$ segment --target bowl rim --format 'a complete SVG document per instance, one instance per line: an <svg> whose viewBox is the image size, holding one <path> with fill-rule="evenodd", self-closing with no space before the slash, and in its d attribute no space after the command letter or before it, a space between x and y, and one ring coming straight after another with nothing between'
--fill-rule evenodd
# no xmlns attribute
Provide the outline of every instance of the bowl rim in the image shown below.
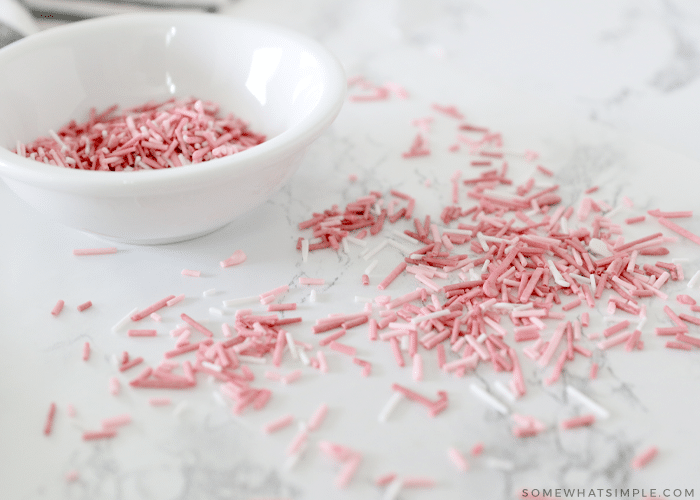
<svg viewBox="0 0 700 500"><path fill-rule="evenodd" d="M46 164L22 157L0 145L0 177L56 191L127 196L157 190L180 190L215 182L223 176L228 177L245 168L279 161L310 144L337 116L344 102L347 86L344 69L335 55L322 44L310 37L285 27L217 13L172 11L165 13L133 13L112 15L75 22L71 24L54 27L27 37L0 49L0 69L4 59L14 58L23 53L65 37L82 36L97 29L115 29L126 24L192 23L207 20L274 34L290 40L312 54L319 61L326 84L318 102L307 116L290 128L254 147L232 155L199 163L193 168L172 168L155 171L118 172L69 169Z"/></svg>

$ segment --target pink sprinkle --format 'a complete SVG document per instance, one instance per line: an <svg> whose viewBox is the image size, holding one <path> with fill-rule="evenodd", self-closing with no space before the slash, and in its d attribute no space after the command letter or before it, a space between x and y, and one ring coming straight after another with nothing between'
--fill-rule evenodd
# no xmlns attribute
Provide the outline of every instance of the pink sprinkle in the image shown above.
<svg viewBox="0 0 700 500"><path fill-rule="evenodd" d="M129 329L126 334L130 337L154 337L157 335L157 331L153 329Z"/></svg>
<svg viewBox="0 0 700 500"><path fill-rule="evenodd" d="M263 433L269 434L280 430L290 425L294 421L294 417L291 413L278 418L268 423L263 426Z"/></svg>
<svg viewBox="0 0 700 500"><path fill-rule="evenodd" d="M583 415L584 416L575 417L562 421L560 425L562 429L571 429L576 427L587 426L592 425L595 421L595 415L591 414Z"/></svg>
<svg viewBox="0 0 700 500"><path fill-rule="evenodd" d="M213 333L208 329L202 325L186 314L184 313L180 314L181 319L201 333L202 333L208 337L213 337Z"/></svg>
<svg viewBox="0 0 700 500"><path fill-rule="evenodd" d="M168 296L154 303L146 308L131 315L130 318L133 321L138 321L142 319L156 311L170 304L171 301L176 298L173 294ZM184 295L181 296L184 298Z"/></svg>
<svg viewBox="0 0 700 500"><path fill-rule="evenodd" d="M196 277L200 277L201 273L200 271L185 269L184 268L181 272L181 274L185 276Z"/></svg>
<svg viewBox="0 0 700 500"><path fill-rule="evenodd" d="M81 312L91 307L92 306L92 302L91 301L87 301L87 302L81 304L77 306L77 310L80 312Z"/></svg>
<svg viewBox="0 0 700 500"><path fill-rule="evenodd" d="M336 476L335 484L337 488L341 489L346 487L355 475L358 468L362 460L362 455L356 452L354 452L352 456L348 459L337 477Z"/></svg>
<svg viewBox="0 0 700 500"><path fill-rule="evenodd" d="M122 414L120 415L103 419L101 423L103 430L112 430L121 426L126 425L132 422L132 417L128 414Z"/></svg>
<svg viewBox="0 0 700 500"><path fill-rule="evenodd" d="M328 367L326 359L324 354L321 350L317 352L317 357L319 365L319 370L323 373L327 373L328 371Z"/></svg>
<svg viewBox="0 0 700 500"><path fill-rule="evenodd" d="M328 406L323 402L316 410L307 423L307 429L310 431L314 431L318 429L325 418L327 414L328 410Z"/></svg>
<svg viewBox="0 0 700 500"><path fill-rule="evenodd" d="M540 165L538 165L537 168L538 171L547 176L552 177L554 174L551 170L547 169L544 167Z"/></svg>
<svg viewBox="0 0 700 500"><path fill-rule="evenodd" d="M636 216L638 217L633 217L625 219L625 223L628 224L633 224L645 221L645 216Z"/></svg>
<svg viewBox="0 0 700 500"><path fill-rule="evenodd" d="M64 301L59 299L51 311L51 315L57 316L62 310L64 306Z"/></svg>
<svg viewBox="0 0 700 500"><path fill-rule="evenodd" d="M480 455L483 451L484 449L484 445L482 442L478 442L473 446L471 450L471 454L472 456L476 456Z"/></svg>
<svg viewBox="0 0 700 500"><path fill-rule="evenodd" d="M181 294L181 295L176 296L166 301L165 304L169 307L170 307L180 302L185 299L185 294Z"/></svg>
<svg viewBox="0 0 700 500"><path fill-rule="evenodd" d="M686 238L699 245L700 245L700 236L696 235L692 233L686 229L663 217L658 217L658 222L680 235Z"/></svg>
<svg viewBox="0 0 700 500"><path fill-rule="evenodd" d="M448 450L448 455L450 459L457 469L461 471L466 472L469 468L469 464L463 454L454 447L450 447Z"/></svg>
<svg viewBox="0 0 700 500"><path fill-rule="evenodd" d="M83 362L84 361L88 361L90 357L91 350L89 342L85 342L83 346L82 355Z"/></svg>
<svg viewBox="0 0 700 500"><path fill-rule="evenodd" d="M280 381L284 384L290 384L298 380L302 375L302 370L297 370L293 371L286 375L280 378Z"/></svg>
<svg viewBox="0 0 700 500"><path fill-rule="evenodd" d="M378 477L375 481L375 485L379 487L381 487L385 486L389 484L396 479L397 475L396 473L391 472L382 475Z"/></svg>
<svg viewBox="0 0 700 500"><path fill-rule="evenodd" d="M648 464L658 453L658 448L654 446L651 446L634 457L632 463L632 467L636 469L642 468Z"/></svg>
<svg viewBox="0 0 700 500"><path fill-rule="evenodd" d="M435 486L436 484L434 479L425 477L406 477L402 479L402 487L414 487L431 488Z"/></svg>
<svg viewBox="0 0 700 500"><path fill-rule="evenodd" d="M591 379L596 379L597 377L599 366L597 363L592 363L590 368L589 377Z"/></svg>
<svg viewBox="0 0 700 500"><path fill-rule="evenodd" d="M678 294L676 298L679 303L689 305L696 305L696 303L695 299L694 299L688 295L684 294Z"/></svg>
<svg viewBox="0 0 700 500"><path fill-rule="evenodd" d="M119 394L120 390L120 382L118 378L116 377L111 377L109 380L109 390L110 394L115 395L115 396Z"/></svg>
<svg viewBox="0 0 700 500"><path fill-rule="evenodd" d="M55 419L56 408L56 404L53 402L50 404L43 431L46 436L50 435L52 431L54 419Z"/></svg>
<svg viewBox="0 0 700 500"><path fill-rule="evenodd" d="M321 278L316 278L300 277L298 281L300 285L323 285L325 284L325 280Z"/></svg>
<svg viewBox="0 0 700 500"><path fill-rule="evenodd" d="M339 343L334 340L328 343L328 347L338 352L352 357L356 355L356 348L349 346L345 344Z"/></svg>
<svg viewBox="0 0 700 500"><path fill-rule="evenodd" d="M116 430L105 430L101 431L85 431L82 436L82 439L85 441L113 438L117 434Z"/></svg>
<svg viewBox="0 0 700 500"><path fill-rule="evenodd" d="M412 374L415 381L421 381L423 378L423 362L420 353L414 353L413 358Z"/></svg>
<svg viewBox="0 0 700 500"><path fill-rule="evenodd" d="M239 249L234 252L231 256L224 260L220 262L220 267L224 268L240 264L244 262L247 257L243 251Z"/></svg>
<svg viewBox="0 0 700 500"><path fill-rule="evenodd" d="M66 481L70 482L74 482L78 480L79 476L78 471L74 470L67 472L65 477Z"/></svg>
<svg viewBox="0 0 700 500"><path fill-rule="evenodd" d="M287 449L287 455L290 456L297 454L301 449L304 444L308 439L308 431L302 428L293 439L289 445Z"/></svg>
<svg viewBox="0 0 700 500"><path fill-rule="evenodd" d="M116 247L108 247L106 248L97 248L75 249L73 251L73 255L78 256L100 255L111 254L115 253L118 251Z"/></svg>
<svg viewBox="0 0 700 500"><path fill-rule="evenodd" d="M155 397L149 399L149 404L152 406L166 406L171 404L171 399L166 397Z"/></svg>

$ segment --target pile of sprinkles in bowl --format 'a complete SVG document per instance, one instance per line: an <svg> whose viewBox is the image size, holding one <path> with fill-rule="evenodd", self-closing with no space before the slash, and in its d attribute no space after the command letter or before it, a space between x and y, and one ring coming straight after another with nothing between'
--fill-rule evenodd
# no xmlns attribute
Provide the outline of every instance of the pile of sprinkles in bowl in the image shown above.
<svg viewBox="0 0 700 500"><path fill-rule="evenodd" d="M172 98L161 103L148 103L117 114L118 106L114 105L99 113L93 107L86 122L80 123L72 120L57 131L49 130L49 136L40 137L28 144L17 142L15 153L40 162L73 169L107 171L121 171L154 170L177 167L206 161L238 153L266 141L265 135L250 130L246 122L232 114L221 116L219 104L190 97L186 99Z"/></svg>

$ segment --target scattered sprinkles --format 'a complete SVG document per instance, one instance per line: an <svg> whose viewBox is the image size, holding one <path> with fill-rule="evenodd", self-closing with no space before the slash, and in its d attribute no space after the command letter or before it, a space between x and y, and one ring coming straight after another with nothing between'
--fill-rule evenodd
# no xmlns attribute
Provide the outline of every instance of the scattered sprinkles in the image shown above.
<svg viewBox="0 0 700 500"><path fill-rule="evenodd" d="M322 297L312 288L306 302L292 300L293 293L327 283L326 278L302 276L261 294L250 292L222 301L223 309L208 308L214 319L200 321L181 311L169 337L148 326L164 321L157 310L179 307L186 295L169 295L142 309L136 307L111 329L124 337L155 337L172 342L157 364L126 351L113 356L116 375L108 379L110 394L144 389L168 391L145 400L151 406L172 406L170 395L197 388L205 378L215 387L215 395L235 416L263 411L281 386L304 385L308 377L333 373L337 358L353 364L356 376L371 377L379 353L406 373L405 378L376 388L386 396L377 416L378 425L391 426L398 405L416 408L430 419L439 419L456 398L465 398L504 419L513 438L532 439L545 432L581 433L612 416L593 393L573 386L565 375L576 359L584 361L589 381L601 376L600 354L611 349L630 357L654 341L683 357L700 346L698 306L690 294L678 294L664 309L664 325L647 327L647 306L654 300L667 300L666 285L686 280L681 259L664 258L678 238L664 234L665 229L700 245L700 238L669 219L691 217L693 213L652 211L624 219L624 227L613 217L621 210L633 213L631 201L616 208L590 196L599 191L597 185L582 192L578 206L563 204L554 169L530 164L531 177L517 185L512 177L502 134L466 120L465 113L453 105L433 104L430 110L455 123L457 131L451 153L467 147L472 158L449 179L448 203L439 215L421 214L415 198L402 190L368 191L346 203L314 212L297 226L301 234L294 243L303 263L314 258L317 252L337 252L358 260L364 270L355 278L370 292L354 301L359 311L335 313L309 324L305 307ZM200 101L170 102L175 108L166 112L165 105L148 105L113 119L114 108L100 115L93 113L87 125L70 124L36 145L19 148L71 168L126 170L125 163L165 168L208 159L228 150L234 124L246 148L261 137L245 133L240 120L215 118L215 106ZM328 403L321 402L306 422L287 411L259 427L269 440L296 424L297 430L287 435L285 469L291 469L304 455L319 427L332 434ZM567 400L578 406L566 419L515 412L530 388L523 373L540 371L542 386L561 384ZM498 457L480 441L469 449L462 443L444 443L444 459L453 474L471 474L471 461L498 471L513 471L515 463ZM363 453L340 442L319 439L314 446L334 464L336 488L348 488L365 464ZM396 84L375 85L360 77L349 80L351 102L363 103L408 98L408 93ZM374 484L384 490L384 498L398 498L404 488L440 488L434 477L389 472L375 477ZM402 156L407 160L432 154L428 140L433 116L412 122L419 130ZM104 419L101 429L83 431L83 441L111 439L132 420L129 414ZM469 380L461 394L427 388L427 365L436 364L439 376ZM631 469L647 467L659 451L651 445L632 459ZM248 257L240 249L218 263L221 268L243 265ZM606 313L603 328L591 328L590 311L601 306ZM43 433L51 434L57 404L51 402ZM116 249L74 249L75 256L114 253ZM516 154L521 162L541 159L534 150ZM264 381L256 377L251 365L264 365ZM201 272L183 268L181 275L199 277ZM115 161L103 147L126 155ZM700 278L698 270L687 283L691 290ZM83 360L90 358L90 343L83 344ZM624 231L648 231L630 240ZM149 340L133 339L133 352ZM205 299L218 294L214 288L200 293ZM58 316L64 304L60 299L51 313ZM185 408L183 400L172 413L178 416ZM128 378L123 390L117 374ZM80 312L93 304L89 301L77 307ZM500 374L498 382L490 381L491 372ZM205 114L214 125L199 123ZM468 379L479 369L479 378Z"/></svg>

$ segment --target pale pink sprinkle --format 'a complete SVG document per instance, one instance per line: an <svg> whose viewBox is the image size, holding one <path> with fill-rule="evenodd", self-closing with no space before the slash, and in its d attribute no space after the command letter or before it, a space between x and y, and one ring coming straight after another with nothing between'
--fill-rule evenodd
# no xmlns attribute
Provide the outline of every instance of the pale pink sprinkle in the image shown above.
<svg viewBox="0 0 700 500"><path fill-rule="evenodd" d="M321 403L307 423L307 427L309 431L313 431L317 429L321 424L325 418L328 411L328 407L326 403Z"/></svg>
<svg viewBox="0 0 700 500"><path fill-rule="evenodd" d="M436 483L434 479L425 477L412 476L410 477L406 477L402 479L402 487L414 487L430 488L435 487Z"/></svg>
<svg viewBox="0 0 700 500"><path fill-rule="evenodd" d="M109 247L105 248L96 248L74 249L72 253L76 256L103 255L106 254L112 254L118 251L116 247Z"/></svg>
<svg viewBox="0 0 700 500"><path fill-rule="evenodd" d="M268 423L263 426L263 433L269 434L280 430L289 425L294 421L294 417L291 413L278 418Z"/></svg>
<svg viewBox="0 0 700 500"><path fill-rule="evenodd" d="M297 434L290 443L286 451L288 456L291 456L297 454L306 442L308 438L308 431L302 428Z"/></svg>
<svg viewBox="0 0 700 500"><path fill-rule="evenodd" d="M167 301L166 304L169 308L170 307L180 302L185 299L185 294L181 294Z"/></svg>
<svg viewBox="0 0 700 500"><path fill-rule="evenodd" d="M647 465L658 453L658 448L654 446L651 446L634 457L632 464L632 468L639 469Z"/></svg>
<svg viewBox="0 0 700 500"><path fill-rule="evenodd" d="M51 315L57 316L62 310L64 306L64 301L59 299L51 311Z"/></svg>
<svg viewBox="0 0 700 500"><path fill-rule="evenodd" d="M170 398L166 397L155 397L149 399L149 404L152 406L166 406L171 404L172 402Z"/></svg>
<svg viewBox="0 0 700 500"><path fill-rule="evenodd" d="M355 174L350 174L348 177L349 182L353 183L357 181L358 180L358 176Z"/></svg>
<svg viewBox="0 0 700 500"><path fill-rule="evenodd" d="M396 479L397 475L396 473L390 472L378 477L375 481L375 485L380 487L388 485L390 483Z"/></svg>
<svg viewBox="0 0 700 500"><path fill-rule="evenodd" d="M83 361L88 361L90 357L91 350L89 342L85 342L83 346L82 357Z"/></svg>
<svg viewBox="0 0 700 500"><path fill-rule="evenodd" d="M76 416L77 413L73 405L72 404L68 404L66 410L68 416L72 418Z"/></svg>
<svg viewBox="0 0 700 500"><path fill-rule="evenodd" d="M471 454L474 456L478 456L479 455L483 452L484 448L484 444L482 442L478 442L473 446L471 450Z"/></svg>
<svg viewBox="0 0 700 500"><path fill-rule="evenodd" d="M284 384L290 384L298 380L302 375L302 370L298 369L298 370L293 371L286 375L280 378L280 381Z"/></svg>
<svg viewBox="0 0 700 500"><path fill-rule="evenodd" d="M106 430L117 428L121 426L126 425L132 422L132 417L128 414L123 414L112 417L109 417L102 420L101 423L103 429Z"/></svg>
<svg viewBox="0 0 700 500"><path fill-rule="evenodd" d="M275 381L279 381L281 378L281 376L279 372L268 370L269 371L265 371L264 375L266 379Z"/></svg>
<svg viewBox="0 0 700 500"><path fill-rule="evenodd" d="M334 340L328 343L328 347L337 352L350 356L356 356L356 348L345 344L339 343Z"/></svg>
<svg viewBox="0 0 700 500"><path fill-rule="evenodd" d="M358 468L362 460L362 455L356 452L354 452L352 456L348 459L337 477L336 476L335 484L337 488L341 489L346 487L355 475Z"/></svg>
<svg viewBox="0 0 700 500"><path fill-rule="evenodd" d="M78 471L74 470L67 472L65 477L66 481L70 482L74 482L78 480L79 476Z"/></svg>
<svg viewBox="0 0 700 500"><path fill-rule="evenodd" d="M151 319L152 319L157 322L161 322L162 318L160 315L154 312L150 315Z"/></svg>
<svg viewBox="0 0 700 500"><path fill-rule="evenodd" d="M240 264L244 262L247 257L243 251L239 249L234 252L231 256L224 260L220 262L220 267L224 268Z"/></svg>
<svg viewBox="0 0 700 500"><path fill-rule="evenodd" d="M316 278L300 277L298 281L300 285L323 285L325 284L325 280L321 278Z"/></svg>
<svg viewBox="0 0 700 500"><path fill-rule="evenodd" d="M450 459L457 469L461 471L467 471L469 468L469 464L463 454L454 447L450 447L448 450L448 455Z"/></svg>
<svg viewBox="0 0 700 500"><path fill-rule="evenodd" d="M533 161L539 158L539 154L537 152L530 150L526 150L523 155L524 155L525 159L529 161Z"/></svg>
<svg viewBox="0 0 700 500"><path fill-rule="evenodd" d="M324 353L321 351L317 351L317 357L319 366L319 370L324 373L328 373L328 367L326 359Z"/></svg>
<svg viewBox="0 0 700 500"><path fill-rule="evenodd" d="M77 310L80 312L81 312L91 307L92 306L92 302L91 301L87 301L87 302L81 304L77 306Z"/></svg>
<svg viewBox="0 0 700 500"><path fill-rule="evenodd" d="M110 394L115 395L115 396L119 394L120 390L120 382L118 378L116 377L111 377L109 380L109 390Z"/></svg>
<svg viewBox="0 0 700 500"><path fill-rule="evenodd" d="M181 272L181 274L185 276L196 277L200 277L201 273L200 271L185 269L184 268Z"/></svg>
<svg viewBox="0 0 700 500"><path fill-rule="evenodd" d="M126 334L130 337L153 337L157 336L157 331L154 329L129 329Z"/></svg>
<svg viewBox="0 0 700 500"><path fill-rule="evenodd" d="M421 381L423 378L423 361L420 353L415 353L413 357L412 373L414 381Z"/></svg>

